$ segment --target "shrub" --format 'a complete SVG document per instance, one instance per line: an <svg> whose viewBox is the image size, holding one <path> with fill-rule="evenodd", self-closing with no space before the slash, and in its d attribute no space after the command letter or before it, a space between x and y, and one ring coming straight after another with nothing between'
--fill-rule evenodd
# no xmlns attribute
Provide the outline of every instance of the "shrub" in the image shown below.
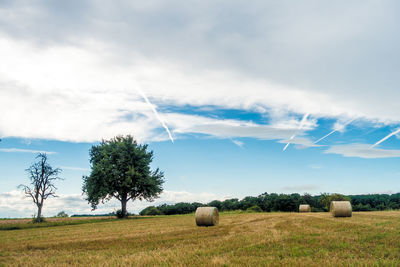
<svg viewBox="0 0 400 267"><path fill-rule="evenodd" d="M56 216L57 217L66 218L64 217L68 217L70 216L63 211L59 212Z"/></svg>
<svg viewBox="0 0 400 267"><path fill-rule="evenodd" d="M116 211L115 214L117 217L118 218L126 218L131 214L128 212L125 213L127 214L123 214L123 211L120 209Z"/></svg>
<svg viewBox="0 0 400 267"><path fill-rule="evenodd" d="M35 223L40 223L45 222L45 218L41 216L42 217L33 217L32 222Z"/></svg>
<svg viewBox="0 0 400 267"><path fill-rule="evenodd" d="M148 207L140 212L140 215L161 215L163 214L157 207L151 206L149 207Z"/></svg>
<svg viewBox="0 0 400 267"><path fill-rule="evenodd" d="M262 212L262 209L257 205L253 205L255 206L250 207L247 209L245 210L248 212Z"/></svg>
<svg viewBox="0 0 400 267"><path fill-rule="evenodd" d="M356 211L370 211L372 210L369 204L364 205L360 203L361 204L358 204L354 206L353 205L353 210Z"/></svg>

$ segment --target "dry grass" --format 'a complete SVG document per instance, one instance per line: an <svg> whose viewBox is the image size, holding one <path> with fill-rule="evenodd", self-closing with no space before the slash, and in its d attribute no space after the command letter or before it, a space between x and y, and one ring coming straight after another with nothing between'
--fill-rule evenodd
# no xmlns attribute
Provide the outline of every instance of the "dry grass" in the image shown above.
<svg viewBox="0 0 400 267"><path fill-rule="evenodd" d="M64 217L60 218L56 217L46 218L44 219L48 222L57 222L68 221L93 220L112 219L116 217L114 216L94 216L92 217ZM23 219L0 219L0 224L11 224L28 223L32 222L32 219L25 218Z"/></svg>
<svg viewBox="0 0 400 267"><path fill-rule="evenodd" d="M92 222L86 224L6 231L0 231L0 265L23 266L29 265L60 266L72 265L137 266L236 266L293 265L297 266L378 265L400 265L400 212L376 212L362 213L354 212L352 218L332 218L329 213L221 213L219 227L196 227L194 215L157 217L149 219Z"/></svg>

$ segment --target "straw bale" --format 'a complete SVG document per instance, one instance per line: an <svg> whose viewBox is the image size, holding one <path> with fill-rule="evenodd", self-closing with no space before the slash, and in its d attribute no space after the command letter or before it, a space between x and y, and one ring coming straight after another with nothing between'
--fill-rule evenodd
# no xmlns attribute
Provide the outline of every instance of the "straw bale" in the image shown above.
<svg viewBox="0 0 400 267"><path fill-rule="evenodd" d="M299 212L311 212L311 208L310 205L306 204L301 204L299 207Z"/></svg>
<svg viewBox="0 0 400 267"><path fill-rule="evenodd" d="M196 211L195 216L197 226L214 226L218 224L219 220L219 213L217 208L215 207L198 207Z"/></svg>
<svg viewBox="0 0 400 267"><path fill-rule="evenodd" d="M330 210L331 214L335 217L351 217L352 215L352 207L350 202L348 201L332 201L330 206Z"/></svg>

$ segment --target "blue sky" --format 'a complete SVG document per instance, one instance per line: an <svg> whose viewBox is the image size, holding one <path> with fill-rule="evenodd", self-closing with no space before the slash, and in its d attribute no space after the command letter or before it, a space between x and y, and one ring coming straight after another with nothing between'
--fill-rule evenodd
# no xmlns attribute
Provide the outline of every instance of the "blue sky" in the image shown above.
<svg viewBox="0 0 400 267"><path fill-rule="evenodd" d="M50 1L0 1L0 139L0 217L19 217L34 214L34 208L15 187L29 180L24 170L33 162L37 151L48 151L51 164L63 169L58 191L60 198L49 200L44 209L44 215L53 215L63 209L68 213L91 213L90 208L81 197L82 176L90 173L88 154L90 147L101 140L122 134L132 134L142 143L148 143L155 154L153 165L165 171L165 192L153 204L220 199L260 194L264 192L306 193L336 192L350 194L400 192L400 164L400 117L398 105L400 77L398 73L400 58L398 50L400 39L397 33L400 24L399 3L395 1L297 1L246 1L204 1L200 2L160 1L118 1L111 3L85 0L59 3ZM95 211L101 213L118 209L118 203L112 201ZM145 202L130 203L129 210L137 212L149 204ZM333 131L331 135L315 144L317 140Z"/></svg>

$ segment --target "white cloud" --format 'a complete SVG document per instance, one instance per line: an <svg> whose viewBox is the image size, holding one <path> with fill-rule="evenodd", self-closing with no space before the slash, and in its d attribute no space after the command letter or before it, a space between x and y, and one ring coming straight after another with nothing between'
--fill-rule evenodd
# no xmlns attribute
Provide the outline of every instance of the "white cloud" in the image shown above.
<svg viewBox="0 0 400 267"><path fill-rule="evenodd" d="M358 110L352 109L353 105L347 108L335 102L330 95L325 92L315 93L288 86L276 84L260 79L256 79L226 70L188 71L175 64L146 59L140 56L136 56L135 64L120 66L115 62L111 63L101 56L100 43L80 47L56 46L43 50L31 47L28 43L20 43L3 37L0 42L3 66L8 66L1 69L0 111L11 115L0 118L0 135L28 138L41 138L74 141L95 141L113 136L119 133L134 133L140 139L160 139L160 126L145 103L133 88L137 87L145 88L147 95L160 105L214 105L218 107L254 110L264 107L268 110L285 109L298 113L309 112L317 116L342 116L350 114L354 116L368 116ZM273 125L283 126L289 121L279 121ZM126 116L134 117L134 120L125 120ZM163 119L166 115L160 114Z"/></svg>
<svg viewBox="0 0 400 267"><path fill-rule="evenodd" d="M400 150L388 150L377 148L378 147L371 148L371 145L367 144L348 144L344 145L338 145L332 146L323 153L337 154L342 155L345 157L357 157L369 159L374 158L387 158L400 157Z"/></svg>
<svg viewBox="0 0 400 267"><path fill-rule="evenodd" d="M48 151L36 150L27 149L11 148L0 148L0 152L13 153L35 153L33 154L41 153L52 154L56 154L57 152Z"/></svg>
<svg viewBox="0 0 400 267"><path fill-rule="evenodd" d="M65 170L80 171L89 171L92 169L88 168L77 167L65 166L60 166L59 168L63 169L61 170Z"/></svg>
<svg viewBox="0 0 400 267"><path fill-rule="evenodd" d="M120 209L120 203L114 199L104 204L100 204L95 211L91 211L90 205L85 201L82 195L78 194L62 194L55 198L48 198L45 202L43 210L44 216L55 216L58 212L63 211L70 215L75 214L102 214L112 212ZM137 213L146 207L152 205L160 205L164 203L168 203L171 204L181 202L197 202L206 203L212 200L218 199L222 199L222 197L212 193L194 193L183 191L173 191L165 190L155 202L140 201L128 202L128 211ZM0 218L5 217L30 217L37 211L30 198L26 198L22 192L14 190L10 192L0 193Z"/></svg>
<svg viewBox="0 0 400 267"><path fill-rule="evenodd" d="M165 114L168 122L173 128L174 133L179 134L184 134L193 133L209 135L221 138L246 137L255 138L263 140L276 140L289 138L298 127L299 122L294 120L290 122L278 125L262 125L251 122L238 120L226 119L216 119L199 116L173 113ZM316 125L315 123L308 123L298 135L304 135L304 131L313 129ZM306 141L303 139L299 139L297 143L301 144Z"/></svg>
<svg viewBox="0 0 400 267"><path fill-rule="evenodd" d="M289 142L291 143L289 144L294 144L296 147L301 149L303 148L316 147L320 147L320 145L314 144L315 143L311 140L305 137L297 137L293 139L288 139L280 140L279 143L286 144Z"/></svg>
<svg viewBox="0 0 400 267"><path fill-rule="evenodd" d="M205 123L206 118L201 118L202 122L185 124L189 119L198 120L196 116L160 112L160 116L175 133L199 133L222 137L246 137L281 140L286 138L293 124L300 122L297 118L282 116L282 114L311 114L314 119L322 117L337 118L339 122L344 118L360 118L372 122L395 123L400 121L398 114L398 85L400 81L394 66L399 62L397 50L400 39L396 33L398 18L394 2L379 3L375 1L365 1L350 4L344 0L325 4L314 2L306 4L284 2L221 3L212 1L183 4L176 0L167 4L157 1L146 4L128 1L110 4L83 0L78 2L42 3L19 1L0 4L0 114L8 114L0 117L0 137L40 138L79 142L86 141L91 142L121 134L133 134L140 140L166 140L164 132L134 88L142 88L153 103L160 107L192 105L197 107L210 106L247 110L269 114L270 125L262 125L224 120ZM381 55L384 50L390 57Z"/></svg>
<svg viewBox="0 0 400 267"><path fill-rule="evenodd" d="M167 203L188 202L200 202L205 203L214 200L223 198L217 194L204 192L202 193L193 193L185 191L173 191L165 190L158 200L157 198L157 200L153 203Z"/></svg>
<svg viewBox="0 0 400 267"><path fill-rule="evenodd" d="M323 166L316 164L311 164L307 166L310 168L318 170L316 169L322 169L323 167Z"/></svg>
<svg viewBox="0 0 400 267"><path fill-rule="evenodd" d="M336 121L334 125L332 130L335 130L342 133L346 130L346 125L347 127L348 122L344 122L344 121L343 121L340 120Z"/></svg>
<svg viewBox="0 0 400 267"><path fill-rule="evenodd" d="M112 212L114 207L118 207L114 200L104 205L100 205L98 210L96 212L92 212L90 207L80 194L70 194L68 195L60 195L56 198L48 198L44 203L43 212L44 216L55 216L58 212L63 211L70 215L78 213L79 214L98 214ZM30 217L36 213L37 209L30 198L25 197L23 193L19 191L10 191L12 192L0 193L0 217Z"/></svg>

